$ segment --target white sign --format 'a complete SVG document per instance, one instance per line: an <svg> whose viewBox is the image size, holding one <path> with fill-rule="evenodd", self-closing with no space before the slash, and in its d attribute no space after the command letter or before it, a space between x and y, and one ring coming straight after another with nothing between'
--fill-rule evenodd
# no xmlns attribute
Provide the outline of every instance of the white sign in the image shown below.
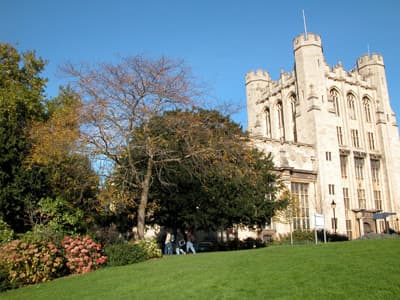
<svg viewBox="0 0 400 300"><path fill-rule="evenodd" d="M322 228L326 227L325 226L325 222L324 215L315 213L314 215L315 219L315 227Z"/></svg>

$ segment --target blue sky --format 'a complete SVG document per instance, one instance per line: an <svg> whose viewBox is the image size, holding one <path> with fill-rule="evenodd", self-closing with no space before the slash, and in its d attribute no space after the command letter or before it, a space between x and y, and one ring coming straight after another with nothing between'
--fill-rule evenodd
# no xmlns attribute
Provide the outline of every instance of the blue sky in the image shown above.
<svg viewBox="0 0 400 300"><path fill-rule="evenodd" d="M62 79L57 74L57 67L68 61L75 63L110 61L119 56L142 54L152 57L165 56L184 60L191 68L198 80L208 86L213 101L223 101L241 105L244 109L232 118L247 128L244 76L249 70L266 69L274 79L278 79L280 70L291 71L293 67L292 39L303 32L302 8L306 14L308 31L321 34L326 62L334 66L340 59L347 70L352 69L358 57L370 51L382 54L385 61L389 91L395 113L400 116L400 87L398 83L400 76L400 1L394 0L378 1L374 0L300 1L273 1L261 0L245 1L189 0L149 1L55 0L0 0L0 42L7 42L17 47L20 51L34 50L49 63L44 74L49 80L47 91L48 96L55 96Z"/></svg>

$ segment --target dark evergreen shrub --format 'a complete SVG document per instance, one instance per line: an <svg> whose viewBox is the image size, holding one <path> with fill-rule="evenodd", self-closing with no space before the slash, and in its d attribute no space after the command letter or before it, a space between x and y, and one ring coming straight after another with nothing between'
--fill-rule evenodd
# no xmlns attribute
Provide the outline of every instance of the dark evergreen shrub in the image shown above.
<svg viewBox="0 0 400 300"><path fill-rule="evenodd" d="M214 250L223 251L241 250L258 248L265 247L266 247L266 243L261 240L262 239L257 239L251 238L249 237L244 240L234 239L229 241L223 242L219 242Z"/></svg>
<svg viewBox="0 0 400 300"><path fill-rule="evenodd" d="M120 243L116 244L108 244L105 248L105 253L108 258L107 266L119 266L131 264L141 262L146 260L149 258L147 252L144 248L137 244L133 243Z"/></svg>

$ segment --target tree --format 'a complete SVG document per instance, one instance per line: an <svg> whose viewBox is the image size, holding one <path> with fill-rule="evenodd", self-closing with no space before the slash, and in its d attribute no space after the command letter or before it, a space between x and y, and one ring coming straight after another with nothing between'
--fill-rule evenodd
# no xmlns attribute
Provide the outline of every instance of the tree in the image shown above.
<svg viewBox="0 0 400 300"><path fill-rule="evenodd" d="M103 175L118 174L120 187L129 198L134 198L138 195L139 201L137 207L137 231L139 239L144 238L145 218L151 183L154 173L154 166L165 162L163 155L161 160L157 160L160 144L157 137L148 135L148 125L150 120L164 111L191 106L197 93L189 71L183 63L164 58L152 60L139 56L124 58L120 63L112 64L100 64L96 66L83 65L79 66L68 65L64 66L63 71L75 80L73 88L80 95L83 102L83 116L85 116L82 137L90 154L105 161L106 171ZM135 160L131 154L140 151L147 157L144 165ZM143 129L138 131L138 127Z"/></svg>
<svg viewBox="0 0 400 300"><path fill-rule="evenodd" d="M24 167L24 159L29 152L31 145L28 137L30 124L34 121L43 119L45 110L43 103L43 90L47 81L39 75L44 69L45 63L41 58L37 58L32 51L19 54L15 48L7 44L0 44L0 207L4 221L12 226L15 231L19 232L24 231L29 220L29 211L42 196L46 186L46 174L38 168L32 168L28 170Z"/></svg>
<svg viewBox="0 0 400 300"><path fill-rule="evenodd" d="M29 137L32 143L32 146L29 154L25 160L28 167L33 167L38 166L48 174L49 187L47 193L47 197L40 202L48 204L50 200L55 201L52 205L60 210L68 207L84 211L85 215L80 218L82 226L93 221L95 209L97 205L96 196L99 182L97 174L94 171L88 158L80 152L80 146L79 141L81 121L81 100L68 88L60 88L59 95L55 98L46 102L46 116L45 120L33 122L30 128L30 133ZM41 214L38 214L37 219L42 220ZM65 200L66 205L58 205ZM68 215L68 209L65 209L65 214ZM52 207L49 203L47 206Z"/></svg>
<svg viewBox="0 0 400 300"><path fill-rule="evenodd" d="M157 137L160 146L155 161L164 162L154 165L153 185L150 194L150 201L154 210L148 212L148 218L152 218L152 222L177 229L225 229L237 224L260 228L269 222L275 210L281 207L281 202L273 201L280 186L276 176L273 172L273 165L271 157L267 157L250 146L247 138L238 125L216 111L211 111L200 109L196 109L189 111L170 111L161 116L153 118L147 125L148 136ZM142 169L146 166L146 154L137 150L130 154L138 162L142 163Z"/></svg>
<svg viewBox="0 0 400 300"><path fill-rule="evenodd" d="M277 211L275 217L274 216L274 221L285 224L289 224L290 228L290 240L292 245L293 243L293 222L294 218L300 215L300 206L298 198L293 196L288 189L287 190L286 188L280 196L280 200L284 202L286 204L284 208L280 210Z"/></svg>

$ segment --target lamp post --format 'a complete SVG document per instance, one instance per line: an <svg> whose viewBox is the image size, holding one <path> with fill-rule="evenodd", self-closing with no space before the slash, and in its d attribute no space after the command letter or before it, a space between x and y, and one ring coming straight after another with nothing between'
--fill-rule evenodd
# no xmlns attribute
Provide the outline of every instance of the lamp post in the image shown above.
<svg viewBox="0 0 400 300"><path fill-rule="evenodd" d="M336 220L335 212L336 204L334 200L333 199L331 203L331 207L333 210L333 218L334 232L336 236L337 227Z"/></svg>

